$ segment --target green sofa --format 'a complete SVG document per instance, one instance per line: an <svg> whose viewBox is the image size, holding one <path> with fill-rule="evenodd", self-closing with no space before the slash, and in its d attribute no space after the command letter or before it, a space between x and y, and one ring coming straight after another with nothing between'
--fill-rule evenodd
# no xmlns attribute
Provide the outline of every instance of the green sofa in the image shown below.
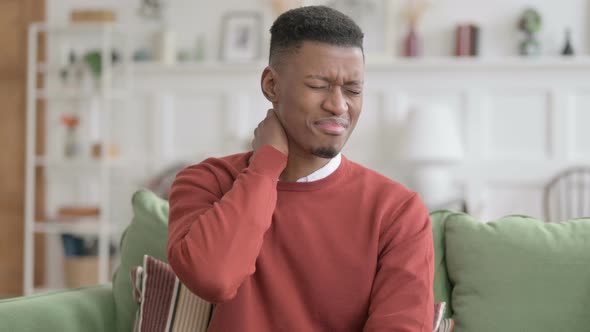
<svg viewBox="0 0 590 332"><path fill-rule="evenodd" d="M525 216L511 216L489 223L482 223L465 214L448 211L439 211L431 213L436 257L434 288L436 302L444 301L448 303L447 317L452 316L456 322L455 331L473 331L477 332L500 331L590 331L590 219L580 219L561 224L546 224ZM114 276L112 284L78 289L59 291L46 294L0 301L0 331L131 331L136 308L132 298L132 287L129 272L131 267L141 265L143 255L148 254L164 260L167 235L168 203L148 191L139 191L133 197L134 218L121 239L121 265Z"/></svg>

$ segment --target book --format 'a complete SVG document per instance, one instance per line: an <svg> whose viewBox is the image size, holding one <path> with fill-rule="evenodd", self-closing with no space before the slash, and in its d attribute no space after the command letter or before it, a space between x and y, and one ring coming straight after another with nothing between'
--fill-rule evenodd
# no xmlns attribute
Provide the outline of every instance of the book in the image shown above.
<svg viewBox="0 0 590 332"><path fill-rule="evenodd" d="M479 55L480 29L477 25L473 24L461 24L456 27L455 38L456 39L455 46L455 56L475 56Z"/></svg>
<svg viewBox="0 0 590 332"><path fill-rule="evenodd" d="M76 23L111 23L116 21L116 15L114 11L110 10L96 9L97 10L89 9L76 9L71 11L70 16L70 21Z"/></svg>

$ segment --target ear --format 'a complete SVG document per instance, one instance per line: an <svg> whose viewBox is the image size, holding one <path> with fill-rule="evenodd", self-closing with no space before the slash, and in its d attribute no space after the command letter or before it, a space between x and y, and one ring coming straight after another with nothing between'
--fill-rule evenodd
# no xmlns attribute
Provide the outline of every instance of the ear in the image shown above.
<svg viewBox="0 0 590 332"><path fill-rule="evenodd" d="M276 93L277 77L277 73L273 67L267 66L263 71L261 78L261 88L264 95L270 102L274 103L278 101L278 94Z"/></svg>

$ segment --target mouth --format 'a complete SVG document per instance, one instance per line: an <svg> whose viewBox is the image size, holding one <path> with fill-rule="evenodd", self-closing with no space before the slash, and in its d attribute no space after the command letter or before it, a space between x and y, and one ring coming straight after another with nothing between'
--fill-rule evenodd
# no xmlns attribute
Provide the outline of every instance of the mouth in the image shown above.
<svg viewBox="0 0 590 332"><path fill-rule="evenodd" d="M328 119L324 119L314 122L314 126L327 135L338 136L343 134L349 126L349 121L344 119L338 118L330 118Z"/></svg>

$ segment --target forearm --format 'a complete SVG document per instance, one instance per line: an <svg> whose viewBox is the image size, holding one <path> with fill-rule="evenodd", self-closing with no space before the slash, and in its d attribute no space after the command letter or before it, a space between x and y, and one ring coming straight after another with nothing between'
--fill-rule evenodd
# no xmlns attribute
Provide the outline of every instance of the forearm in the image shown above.
<svg viewBox="0 0 590 332"><path fill-rule="evenodd" d="M237 177L232 186L219 200L211 202L210 193L195 190L195 184L183 180L180 175L175 183L171 196L170 231L168 249L168 259L174 270L182 281L196 294L211 302L217 303L224 302L234 297L243 280L255 272L255 263L262 245L264 234L270 225L276 202L276 186L280 172L286 161L277 161L275 151L265 150L258 158L254 158L251 165Z"/></svg>
<svg viewBox="0 0 590 332"><path fill-rule="evenodd" d="M406 332L428 332L432 331L434 301L433 296L432 283L433 277L428 266L432 263L432 259L427 257L425 252L423 259L416 261L416 263L397 270L387 270L397 277L388 279L391 285L379 287L381 293L389 295L389 300L382 301L378 306L373 306L364 329L365 332L387 331Z"/></svg>
<svg viewBox="0 0 590 332"><path fill-rule="evenodd" d="M393 227L384 233L384 237L395 234L405 234L401 240L388 241L380 255L369 311L369 316L363 331L432 332L434 304L433 289L434 267L434 253L430 220L427 212L419 201L414 203L410 202L400 218L405 219L403 228Z"/></svg>

